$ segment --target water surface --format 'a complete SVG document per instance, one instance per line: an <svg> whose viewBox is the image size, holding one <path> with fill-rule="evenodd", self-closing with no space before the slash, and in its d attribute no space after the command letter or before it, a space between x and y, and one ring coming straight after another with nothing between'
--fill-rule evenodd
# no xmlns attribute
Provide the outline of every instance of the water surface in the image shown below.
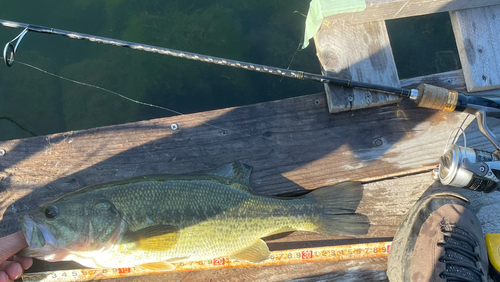
<svg viewBox="0 0 500 282"><path fill-rule="evenodd" d="M314 44L297 53L297 49L301 42L309 1L290 0L284 1L266 1L241 0L131 1L120 0L36 1L11 1L9 8L0 10L0 18L164 47L249 62L316 73L320 73L320 66L315 54ZM68 78L103 87L140 101L170 108L183 113L190 113L294 97L324 91L321 84L186 60L50 35L28 33L20 45L16 59ZM172 113L135 104L105 92L71 83L18 64L8 68L2 64L0 68L0 140L6 140L136 121L173 115ZM416 76L460 68L448 14L435 15L387 22L396 61L401 78ZM0 27L0 42L2 46L22 30Z"/></svg>

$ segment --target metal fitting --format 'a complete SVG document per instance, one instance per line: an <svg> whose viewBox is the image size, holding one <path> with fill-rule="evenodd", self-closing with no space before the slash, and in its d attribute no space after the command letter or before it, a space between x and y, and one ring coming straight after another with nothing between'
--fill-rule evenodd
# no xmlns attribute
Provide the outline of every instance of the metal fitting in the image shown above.
<svg viewBox="0 0 500 282"><path fill-rule="evenodd" d="M419 91L416 89L411 89L409 99L414 100L416 100L418 96Z"/></svg>

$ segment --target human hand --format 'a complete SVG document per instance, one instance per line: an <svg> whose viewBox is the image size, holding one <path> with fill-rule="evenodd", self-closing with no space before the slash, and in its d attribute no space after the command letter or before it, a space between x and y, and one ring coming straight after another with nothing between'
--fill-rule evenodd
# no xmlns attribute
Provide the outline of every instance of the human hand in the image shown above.
<svg viewBox="0 0 500 282"><path fill-rule="evenodd" d="M19 257L15 255L18 252L23 249L28 247L27 243L24 236L21 231L8 236L0 238L0 282L12 281L19 278L22 274L24 270L28 269L33 263L33 259L28 257Z"/></svg>

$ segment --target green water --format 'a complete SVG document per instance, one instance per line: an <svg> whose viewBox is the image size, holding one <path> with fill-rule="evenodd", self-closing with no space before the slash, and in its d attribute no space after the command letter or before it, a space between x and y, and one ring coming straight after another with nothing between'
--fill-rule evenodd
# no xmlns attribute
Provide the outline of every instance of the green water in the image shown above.
<svg viewBox="0 0 500 282"><path fill-rule="evenodd" d="M175 1L127 1L123 0L33 1L10 1L8 9L0 10L0 19L16 21L154 45L186 51L273 66L292 69L320 73L320 66L315 54L314 43L305 50L296 52L302 38L309 1L197 0ZM20 45L16 59L62 76L112 90L136 100L169 108L184 113L190 113L294 97L324 91L321 84L180 59L56 36L28 33ZM6 140L129 122L173 115L169 112L135 104L105 92L71 83L18 64L8 68L2 64L0 68L0 140ZM387 22L389 32L401 78L459 69L460 65L447 13L435 15ZM2 47L22 30L0 27L0 43Z"/></svg>

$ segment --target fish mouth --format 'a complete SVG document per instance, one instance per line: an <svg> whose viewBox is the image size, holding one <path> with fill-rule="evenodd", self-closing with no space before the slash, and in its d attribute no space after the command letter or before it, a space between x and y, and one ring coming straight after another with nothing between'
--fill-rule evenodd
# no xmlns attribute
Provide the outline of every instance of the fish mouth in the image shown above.
<svg viewBox="0 0 500 282"><path fill-rule="evenodd" d="M28 248L21 251L18 255L23 256L35 256L44 251L41 249L52 249L55 245L55 239L52 233L45 226L41 224L37 224L29 215L25 215L20 218L21 226L22 231L28 245Z"/></svg>

